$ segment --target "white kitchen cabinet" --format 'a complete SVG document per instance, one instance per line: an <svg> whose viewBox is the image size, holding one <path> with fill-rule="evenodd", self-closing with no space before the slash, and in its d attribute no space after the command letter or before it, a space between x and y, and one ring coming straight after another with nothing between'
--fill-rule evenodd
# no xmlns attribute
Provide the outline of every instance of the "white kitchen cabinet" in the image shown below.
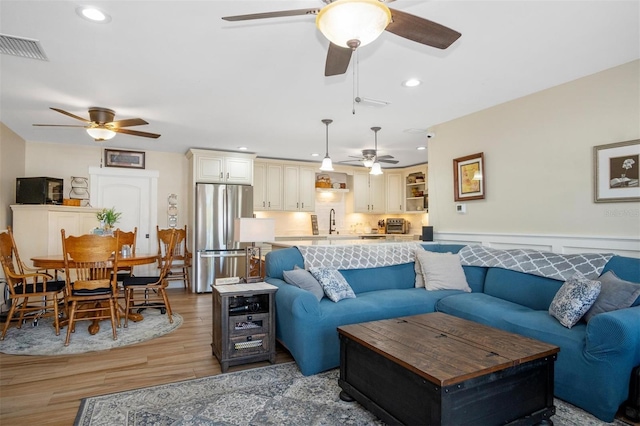
<svg viewBox="0 0 640 426"><path fill-rule="evenodd" d="M404 176L402 172L390 172L385 174L387 182L386 211L388 213L404 213L405 197L404 195L405 191Z"/></svg>
<svg viewBox="0 0 640 426"><path fill-rule="evenodd" d="M284 165L283 191L284 199L283 209L286 211L304 211L311 212L315 210L315 169L306 167L302 167L291 165Z"/></svg>
<svg viewBox="0 0 640 426"><path fill-rule="evenodd" d="M260 162L256 161L254 164L254 171L255 175L254 182L254 211L283 210L283 169L282 165L265 162Z"/></svg>
<svg viewBox="0 0 640 426"><path fill-rule="evenodd" d="M255 155L251 154L235 153L215 151L191 149L186 156L194 162L195 182L225 183L253 185L253 159Z"/></svg>
<svg viewBox="0 0 640 426"><path fill-rule="evenodd" d="M385 179L384 175L371 175L367 172L354 172L354 212L359 213L384 213L386 208Z"/></svg>
<svg viewBox="0 0 640 426"><path fill-rule="evenodd" d="M10 205L13 212L13 231L22 261L31 266L31 258L37 256L62 255L62 244L61 229L64 229L67 236L72 235L76 236L89 233L100 225L96 215L100 208L77 207L50 205Z"/></svg>

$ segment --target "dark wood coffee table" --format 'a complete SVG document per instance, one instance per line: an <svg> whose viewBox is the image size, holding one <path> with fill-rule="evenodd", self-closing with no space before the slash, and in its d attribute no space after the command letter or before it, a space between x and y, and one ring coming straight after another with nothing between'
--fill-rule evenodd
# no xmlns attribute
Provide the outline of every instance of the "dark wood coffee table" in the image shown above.
<svg viewBox="0 0 640 426"><path fill-rule="evenodd" d="M554 363L560 348L553 345L441 313L430 313L421 315L342 326L338 328L341 343L340 386L343 390L340 398L356 400L386 423L416 425L509 424L526 425L544 422L551 424L550 417L555 414L554 397Z"/></svg>

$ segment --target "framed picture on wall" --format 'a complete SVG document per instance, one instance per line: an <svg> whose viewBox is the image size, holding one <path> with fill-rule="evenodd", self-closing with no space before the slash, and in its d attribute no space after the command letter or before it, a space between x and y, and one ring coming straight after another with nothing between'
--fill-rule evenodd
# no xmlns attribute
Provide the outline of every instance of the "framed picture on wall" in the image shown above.
<svg viewBox="0 0 640 426"><path fill-rule="evenodd" d="M483 199L485 198L484 160L483 153L478 153L467 156L453 159L454 177L454 197L455 201L461 201Z"/></svg>
<svg viewBox="0 0 640 426"><path fill-rule="evenodd" d="M640 139L597 146L594 147L594 199L595 203L604 202L627 202L640 201L639 169L640 165Z"/></svg>
<svg viewBox="0 0 640 426"><path fill-rule="evenodd" d="M145 152L133 151L126 151L106 149L104 150L105 160L105 167L121 167L128 168L145 169Z"/></svg>

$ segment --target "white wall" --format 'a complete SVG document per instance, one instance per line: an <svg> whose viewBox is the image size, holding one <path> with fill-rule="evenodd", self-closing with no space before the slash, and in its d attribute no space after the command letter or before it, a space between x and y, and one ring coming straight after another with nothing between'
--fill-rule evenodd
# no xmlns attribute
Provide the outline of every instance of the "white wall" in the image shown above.
<svg viewBox="0 0 640 426"><path fill-rule="evenodd" d="M593 146L640 138L640 60L595 74L433 127L437 137L428 141L430 210L429 222L442 237L451 234L516 234L528 236L560 236L575 237L594 236L629 241L640 250L640 202L594 203L593 180ZM467 214L456 214L453 189L453 159L484 151L485 163L486 199L466 202Z"/></svg>

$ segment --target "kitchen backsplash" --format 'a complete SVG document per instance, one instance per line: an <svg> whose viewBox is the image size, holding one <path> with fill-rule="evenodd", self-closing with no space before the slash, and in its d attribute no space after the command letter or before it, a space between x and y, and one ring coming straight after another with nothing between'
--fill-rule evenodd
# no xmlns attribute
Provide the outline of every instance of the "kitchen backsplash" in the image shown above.
<svg viewBox="0 0 640 426"><path fill-rule="evenodd" d="M316 196L315 213L303 212L284 212L268 211L256 212L256 216L262 218L272 218L276 220L276 236L299 235L312 235L310 214L317 214L319 232L322 236L328 234L330 209L335 209L336 228L339 234L348 234L358 229L362 232L367 228L377 229L378 220L385 220L390 217L403 217L411 223L410 234L421 234L423 226L428 225L428 214L371 214L353 213L352 201L346 193L331 193L317 192Z"/></svg>

